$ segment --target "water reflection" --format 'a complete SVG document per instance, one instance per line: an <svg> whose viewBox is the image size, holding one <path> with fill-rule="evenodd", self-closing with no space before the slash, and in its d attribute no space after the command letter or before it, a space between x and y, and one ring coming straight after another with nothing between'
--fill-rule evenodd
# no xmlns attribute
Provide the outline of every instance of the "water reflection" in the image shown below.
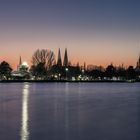
<svg viewBox="0 0 140 140"><path fill-rule="evenodd" d="M29 91L29 85L26 83L25 83L23 88L22 97L22 113L21 117L22 115L21 122L21 140L28 140L29 139L29 135L28 122L28 117L29 119L28 112L28 105Z"/></svg>
<svg viewBox="0 0 140 140"><path fill-rule="evenodd" d="M70 128L69 121L69 96L68 98L69 92L69 83L65 83L65 139L68 140L69 138L69 126Z"/></svg>

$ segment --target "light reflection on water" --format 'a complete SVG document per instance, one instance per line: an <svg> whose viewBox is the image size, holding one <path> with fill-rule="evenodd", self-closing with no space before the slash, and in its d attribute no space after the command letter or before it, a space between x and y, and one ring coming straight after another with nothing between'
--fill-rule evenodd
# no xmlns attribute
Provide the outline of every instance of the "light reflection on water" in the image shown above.
<svg viewBox="0 0 140 140"><path fill-rule="evenodd" d="M0 84L0 140L140 140L140 132L139 134L140 126L140 87L140 83L134 83L130 84L126 83L9 83L5 84Z"/></svg>
<svg viewBox="0 0 140 140"><path fill-rule="evenodd" d="M28 83L25 83L23 88L22 97L22 113L21 117L22 115L21 122L21 140L28 140L29 139L29 135L28 122L29 118L28 111L28 105L29 91L29 87Z"/></svg>

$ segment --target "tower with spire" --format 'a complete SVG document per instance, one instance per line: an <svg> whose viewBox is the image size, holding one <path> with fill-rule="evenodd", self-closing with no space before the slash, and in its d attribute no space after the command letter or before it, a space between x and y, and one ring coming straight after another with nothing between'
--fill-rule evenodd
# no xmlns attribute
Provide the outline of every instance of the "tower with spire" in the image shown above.
<svg viewBox="0 0 140 140"><path fill-rule="evenodd" d="M140 70L140 55L139 53L139 58L137 62L137 68L139 68Z"/></svg>
<svg viewBox="0 0 140 140"><path fill-rule="evenodd" d="M68 65L68 59L67 48L65 48L65 52L64 57L63 66L67 67Z"/></svg>
<svg viewBox="0 0 140 140"><path fill-rule="evenodd" d="M62 66L61 53L61 52L59 47L58 54L57 65L61 67Z"/></svg>
<svg viewBox="0 0 140 140"><path fill-rule="evenodd" d="M18 63L17 70L19 71L22 64L22 59L20 55L19 61L19 65Z"/></svg>
<svg viewBox="0 0 140 140"><path fill-rule="evenodd" d="M22 59L20 55L19 65L23 64L22 63Z"/></svg>

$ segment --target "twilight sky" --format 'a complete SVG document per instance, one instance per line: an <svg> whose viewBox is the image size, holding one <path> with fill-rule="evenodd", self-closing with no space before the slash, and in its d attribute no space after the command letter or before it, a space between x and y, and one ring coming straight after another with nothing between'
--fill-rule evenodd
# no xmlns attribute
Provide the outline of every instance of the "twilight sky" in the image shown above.
<svg viewBox="0 0 140 140"><path fill-rule="evenodd" d="M0 3L0 61L5 60L7 61L15 68L19 60L19 56L21 55L23 60L28 62L30 65L32 53L38 48L42 49L43 48L50 49L55 52L57 58L58 48L61 48L62 57L66 46L68 50L69 58L73 64L79 62L83 65L84 61L88 64L101 65L105 66L111 63L118 65L124 63L124 65L135 65L138 58L140 46L140 0L1 0Z"/></svg>

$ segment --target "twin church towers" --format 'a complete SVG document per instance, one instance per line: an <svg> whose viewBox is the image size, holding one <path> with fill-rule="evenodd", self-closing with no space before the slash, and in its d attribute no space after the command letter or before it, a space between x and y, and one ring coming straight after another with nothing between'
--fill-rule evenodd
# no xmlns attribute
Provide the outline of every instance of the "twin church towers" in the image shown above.
<svg viewBox="0 0 140 140"><path fill-rule="evenodd" d="M64 55L63 66L66 67L69 65L68 58L67 49L66 47ZM61 67L62 65L61 52L59 47L58 54L57 65Z"/></svg>

